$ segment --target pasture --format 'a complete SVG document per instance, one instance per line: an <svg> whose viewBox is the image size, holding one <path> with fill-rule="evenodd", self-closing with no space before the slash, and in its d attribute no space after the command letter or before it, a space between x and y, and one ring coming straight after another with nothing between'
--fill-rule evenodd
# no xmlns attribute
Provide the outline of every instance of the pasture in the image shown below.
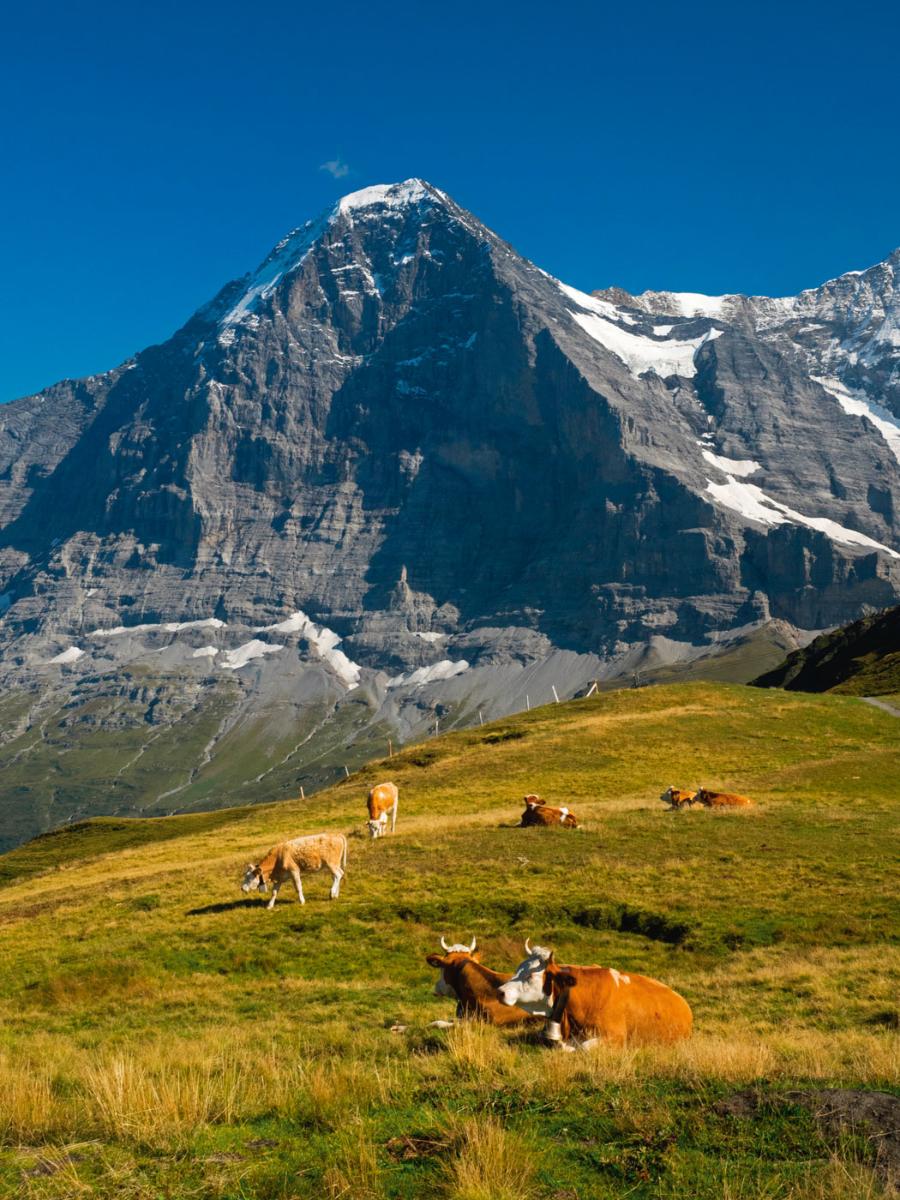
<svg viewBox="0 0 900 1200"><path fill-rule="evenodd" d="M99 820L39 839L0 859L0 1194L42 1200L76 1197L164 1200L383 1200L425 1196L455 1200L681 1200L872 1200L887 1195L887 1169L868 1130L823 1123L811 1098L827 1088L874 1089L900 1095L898 843L900 720L857 699L691 683L601 694L420 743L307 800L148 821ZM654 976L678 990L694 1008L694 1038L672 1047L566 1054L541 1047L532 1032L472 1026L430 1030L429 1021L453 1016L454 1004L433 994L436 973L423 960L444 934L451 943L477 936L484 963L508 971L520 960L525 936L554 947L561 962L598 963ZM272 912L238 888L243 869L281 839L321 830L352 834L340 900L328 901L329 873L304 876L305 908L287 885ZM667 812L657 797L670 784L741 792L756 801L749 810ZM396 835L366 838L366 790L387 778L401 790ZM528 791L572 808L583 828L515 829Z"/></svg>

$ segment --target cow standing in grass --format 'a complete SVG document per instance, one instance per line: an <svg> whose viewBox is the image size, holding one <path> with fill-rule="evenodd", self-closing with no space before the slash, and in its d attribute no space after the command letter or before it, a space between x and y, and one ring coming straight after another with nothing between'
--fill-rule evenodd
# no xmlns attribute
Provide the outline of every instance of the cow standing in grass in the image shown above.
<svg viewBox="0 0 900 1200"><path fill-rule="evenodd" d="M546 1041L573 1049L577 1046L587 1048L601 1040L619 1046L644 1043L670 1043L690 1037L692 1027L692 1014L686 1000L656 979L597 966L561 966L556 964L552 950L531 946L527 939L525 945L527 956L510 979L497 988L502 1002L548 1018L544 1033Z"/></svg>
<svg viewBox="0 0 900 1200"><path fill-rule="evenodd" d="M295 838L272 847L258 864L248 863L242 883L242 891L246 893L257 891L265 893L271 883L272 893L267 909L274 908L280 886L289 878L294 882L300 904L306 904L302 886L301 872L315 872L327 866L332 876L331 899L338 898L347 860L347 839L342 834L324 833Z"/></svg>
<svg viewBox="0 0 900 1200"><path fill-rule="evenodd" d="M389 814L391 819L391 833L395 832L399 796L397 786L391 782L385 782L374 787L370 790L367 803L369 818L367 822L368 833L371 838L375 838L386 835Z"/></svg>
<svg viewBox="0 0 900 1200"><path fill-rule="evenodd" d="M520 827L561 825L565 828L577 828L578 824L576 818L567 807L555 807L547 805L539 796L531 794L524 797L525 808L520 821Z"/></svg>
<svg viewBox="0 0 900 1200"><path fill-rule="evenodd" d="M463 944L448 945L442 935L441 942L444 955L430 954L426 956L426 962L440 972L434 991L436 995L457 1000L456 1017L481 1020L494 1025L509 1025L529 1020L530 1014L519 1008L506 1005L497 994L499 985L510 979L511 975L497 972L481 964L476 953L476 939L473 937L470 947Z"/></svg>

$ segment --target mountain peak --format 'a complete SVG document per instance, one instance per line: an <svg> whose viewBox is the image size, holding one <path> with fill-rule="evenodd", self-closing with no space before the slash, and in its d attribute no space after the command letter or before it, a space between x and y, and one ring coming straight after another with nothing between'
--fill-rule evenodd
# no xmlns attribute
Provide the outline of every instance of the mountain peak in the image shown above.
<svg viewBox="0 0 900 1200"><path fill-rule="evenodd" d="M439 190L423 180L416 178L411 178L401 182L369 186L342 197L335 208L335 212L346 213L375 206L396 207L419 203L424 200L447 199Z"/></svg>

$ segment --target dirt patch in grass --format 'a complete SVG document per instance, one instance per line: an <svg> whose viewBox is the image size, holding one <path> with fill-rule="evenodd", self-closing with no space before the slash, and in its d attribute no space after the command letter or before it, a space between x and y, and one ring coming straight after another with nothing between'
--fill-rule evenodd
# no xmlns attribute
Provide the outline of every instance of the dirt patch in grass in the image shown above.
<svg viewBox="0 0 900 1200"><path fill-rule="evenodd" d="M755 1090L740 1091L714 1106L721 1115L753 1119L763 1112L796 1106L811 1114L823 1138L835 1150L848 1137L861 1141L866 1155L881 1180L890 1188L900 1187L900 1098L885 1092L853 1089L815 1089L763 1094Z"/></svg>

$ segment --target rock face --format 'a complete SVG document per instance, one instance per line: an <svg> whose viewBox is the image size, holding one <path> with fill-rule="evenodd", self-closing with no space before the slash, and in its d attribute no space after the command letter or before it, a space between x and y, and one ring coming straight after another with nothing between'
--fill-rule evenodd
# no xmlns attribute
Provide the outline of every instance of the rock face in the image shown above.
<svg viewBox="0 0 900 1200"><path fill-rule="evenodd" d="M900 599L900 409L897 258L789 300L579 293L544 274L432 185L413 180L348 195L329 214L290 233L252 275L229 285L169 340L105 375L63 384L0 409L0 668L6 688L66 704L78 681L165 666L175 680L209 679L210 694L265 693L270 674L280 688L315 691L326 712L365 695L369 721L411 737L448 711L458 723L523 705L530 671L564 695L605 674L650 640L700 650L771 618L806 631L833 625Z"/></svg>

